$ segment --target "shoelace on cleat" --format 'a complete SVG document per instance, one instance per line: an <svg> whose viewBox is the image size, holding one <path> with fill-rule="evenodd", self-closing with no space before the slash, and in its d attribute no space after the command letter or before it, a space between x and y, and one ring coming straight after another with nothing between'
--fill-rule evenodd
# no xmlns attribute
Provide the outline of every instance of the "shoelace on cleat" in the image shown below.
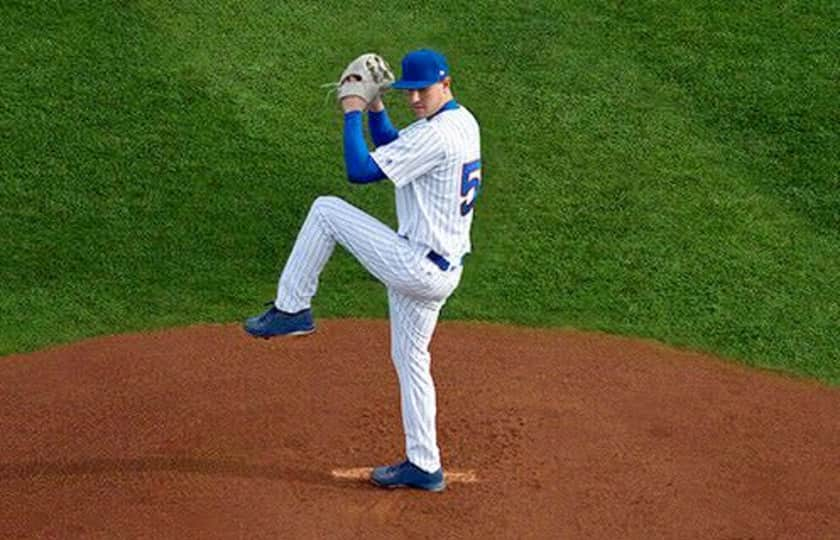
<svg viewBox="0 0 840 540"><path fill-rule="evenodd" d="M272 304L272 307L263 313L260 317L260 321L263 322L267 320L269 316L273 314L273 312L278 311L276 307L277 306L273 306L273 302L269 302L264 305L268 305Z"/></svg>

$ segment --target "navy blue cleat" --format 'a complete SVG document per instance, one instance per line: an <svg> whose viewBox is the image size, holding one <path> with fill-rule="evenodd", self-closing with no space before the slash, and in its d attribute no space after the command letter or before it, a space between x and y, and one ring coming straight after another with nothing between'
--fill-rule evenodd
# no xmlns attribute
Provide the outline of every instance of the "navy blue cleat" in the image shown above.
<svg viewBox="0 0 840 540"><path fill-rule="evenodd" d="M244 326L245 330L254 337L261 337L266 339L278 336L293 336L310 334L316 330L310 308L305 309L296 313L289 313L278 310L272 301L271 306L261 315L253 317L247 319Z"/></svg>
<svg viewBox="0 0 840 540"><path fill-rule="evenodd" d="M391 466L376 467L372 472L370 478L372 483L380 487L387 488L409 487L434 492L439 492L445 490L445 481L442 468L432 473L428 473L407 460Z"/></svg>

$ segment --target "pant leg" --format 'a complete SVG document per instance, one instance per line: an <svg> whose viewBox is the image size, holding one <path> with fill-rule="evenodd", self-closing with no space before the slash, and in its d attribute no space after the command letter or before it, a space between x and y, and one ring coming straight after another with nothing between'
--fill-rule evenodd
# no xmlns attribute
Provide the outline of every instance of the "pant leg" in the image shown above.
<svg viewBox="0 0 840 540"><path fill-rule="evenodd" d="M374 218L336 197L319 197L311 207L278 283L278 296L275 304L278 309L293 312L309 307L317 288L319 277L337 242L346 248L365 268L388 288L391 325L392 359L399 378L402 415L408 460L429 473L440 468L440 455L436 439L436 396L430 368L429 346L443 303L460 281L460 272L442 272L425 257L428 248L411 243Z"/></svg>
<svg viewBox="0 0 840 540"><path fill-rule="evenodd" d="M436 437L436 394L431 372L431 361L429 347L444 301L419 300L389 288L389 304L391 328L391 342L392 360L397 372L400 387L401 407L407 458L418 467L432 473L441 467L440 453Z"/></svg>
<svg viewBox="0 0 840 540"><path fill-rule="evenodd" d="M413 246L389 227L338 197L320 197L315 200L299 233L292 251L280 276L275 304L278 309L289 312L294 312L310 307L312 298L316 293L320 274L331 255L337 242L344 247L373 275L387 286L407 291L414 290L421 292L428 286L418 281L413 260L420 257L417 246Z"/></svg>

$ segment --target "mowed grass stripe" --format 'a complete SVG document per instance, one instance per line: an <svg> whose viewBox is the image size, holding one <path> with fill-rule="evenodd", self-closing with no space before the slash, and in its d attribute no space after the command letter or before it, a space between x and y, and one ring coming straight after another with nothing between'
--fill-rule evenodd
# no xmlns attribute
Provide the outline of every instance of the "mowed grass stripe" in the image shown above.
<svg viewBox="0 0 840 540"><path fill-rule="evenodd" d="M741 3L613 3L557 2L434 3L398 9L350 1L317 9L307 4L186 2L174 5L146 0L138 3L4 4L0 72L0 178L0 353L27 350L91 335L204 321L232 321L256 312L274 290L277 274L311 202L319 194L340 195L393 225L393 195L388 184L356 188L343 181L339 116L318 85L334 79L351 55L376 49L397 65L401 53L422 45L445 49L454 68L456 95L475 112L482 124L486 186L477 204L473 253L462 285L444 311L444 318L503 321L539 326L571 326L653 338L733 356L758 365L840 382L838 282L838 153L835 42L838 8L828 3L754 7ZM354 260L339 251L326 269L314 307L318 316L387 316L385 293ZM411 120L398 95L388 97L398 124Z"/></svg>

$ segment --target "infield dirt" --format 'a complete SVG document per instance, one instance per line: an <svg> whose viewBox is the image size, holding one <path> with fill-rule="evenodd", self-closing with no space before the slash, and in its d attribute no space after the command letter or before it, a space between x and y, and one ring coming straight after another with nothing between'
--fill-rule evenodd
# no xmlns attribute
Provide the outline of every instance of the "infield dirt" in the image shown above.
<svg viewBox="0 0 840 540"><path fill-rule="evenodd" d="M444 494L380 490L355 477L333 473L392 462L403 456L397 381L390 362L387 321L325 320L313 336L266 341L249 338L238 325L204 326L93 339L36 353L0 357L0 538L658 538L840 538L840 390L812 382L750 369L693 352L679 351L653 343L595 334L443 322L433 341L433 373L437 384L439 439L446 469L455 474L473 474L474 482L452 482Z"/></svg>

